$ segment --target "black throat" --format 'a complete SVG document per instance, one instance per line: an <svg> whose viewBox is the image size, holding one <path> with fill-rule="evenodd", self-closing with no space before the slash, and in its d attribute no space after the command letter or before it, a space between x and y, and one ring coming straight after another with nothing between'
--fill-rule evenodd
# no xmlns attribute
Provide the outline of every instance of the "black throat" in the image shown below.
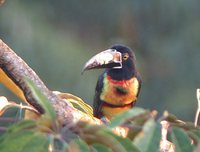
<svg viewBox="0 0 200 152"><path fill-rule="evenodd" d="M132 78L132 77L136 75L136 71L135 68L130 68L124 67L120 69L106 69L106 71L107 75L108 75L114 80L128 80Z"/></svg>

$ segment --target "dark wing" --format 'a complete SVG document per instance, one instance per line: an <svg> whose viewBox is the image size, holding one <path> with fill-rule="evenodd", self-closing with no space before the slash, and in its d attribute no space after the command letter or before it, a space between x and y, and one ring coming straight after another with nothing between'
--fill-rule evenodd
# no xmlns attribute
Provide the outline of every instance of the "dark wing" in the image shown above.
<svg viewBox="0 0 200 152"><path fill-rule="evenodd" d="M103 116L101 111L102 107L102 103L103 103L100 98L101 93L102 91L103 85L104 73L102 73L99 77L99 78L96 85L95 94L93 102L93 108L94 116L98 118L101 118Z"/></svg>
<svg viewBox="0 0 200 152"><path fill-rule="evenodd" d="M137 72L136 77L139 83L137 95L137 98L139 94L141 89L142 80L139 72Z"/></svg>

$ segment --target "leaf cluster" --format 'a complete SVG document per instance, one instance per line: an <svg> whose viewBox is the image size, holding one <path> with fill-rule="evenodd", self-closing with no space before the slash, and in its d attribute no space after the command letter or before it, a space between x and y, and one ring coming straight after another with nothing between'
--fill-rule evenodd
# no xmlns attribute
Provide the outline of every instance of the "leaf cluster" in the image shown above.
<svg viewBox="0 0 200 152"><path fill-rule="evenodd" d="M100 152L104 151L105 152L129 152L131 151L136 152L173 151L180 152L197 151L199 150L200 130L199 126L195 127L192 123L178 120L174 115L165 112L161 118L157 119L157 111L151 111L136 107L115 117L109 122L107 122L103 125L96 125L86 122L79 122L74 126L61 126L57 118L56 113L46 97L42 93L32 82L28 81L29 86L34 96L44 109L46 113L36 120L23 120L13 124L4 134L0 136L0 152L10 152L14 151L19 152L35 151L72 152L76 151L85 152L89 151ZM72 96L68 94L64 94L73 99L71 104L74 105L83 112L91 114L91 108L83 103L81 99ZM163 135L163 129L162 121L166 121L168 124L168 128L165 128L167 133ZM121 132L115 128L123 128L120 136L114 132ZM84 110L84 106L86 106L88 110ZM172 147L171 150L168 146ZM168 145L164 144L168 142ZM124 130L126 131L124 135Z"/></svg>

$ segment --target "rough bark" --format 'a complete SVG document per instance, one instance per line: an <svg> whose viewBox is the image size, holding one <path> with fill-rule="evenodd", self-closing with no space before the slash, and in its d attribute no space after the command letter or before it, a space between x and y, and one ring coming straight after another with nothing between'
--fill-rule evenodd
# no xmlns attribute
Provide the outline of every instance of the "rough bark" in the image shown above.
<svg viewBox="0 0 200 152"><path fill-rule="evenodd" d="M33 81L38 88L40 88L43 93L49 100L53 106L57 114L59 119L64 124L62 125L68 124L74 122L76 122L84 117L87 119L93 119L88 116L87 115L83 116L81 112L77 110L72 107L66 102L62 100L59 96L55 95L52 91L48 89L45 85L33 70L10 48L0 39L0 68L6 73L9 78L13 80L13 81L23 92L26 99L28 103L34 107L37 111L41 113L41 114L45 112L43 108L39 105L37 101L32 94L25 80L26 77Z"/></svg>

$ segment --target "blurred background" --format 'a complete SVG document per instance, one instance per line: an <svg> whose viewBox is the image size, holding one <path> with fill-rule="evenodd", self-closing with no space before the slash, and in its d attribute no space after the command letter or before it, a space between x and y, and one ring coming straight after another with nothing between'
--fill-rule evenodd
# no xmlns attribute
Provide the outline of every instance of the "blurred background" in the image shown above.
<svg viewBox="0 0 200 152"><path fill-rule="evenodd" d="M74 94L91 104L93 99L94 91L98 75L103 71L101 70L88 71L81 75L82 68L87 60L95 54L108 48L115 43L121 43L135 49L137 61L137 66L142 76L143 82L140 96L136 106L138 106L153 110L154 109L158 110L161 115L165 109L176 115L181 119L189 121L193 121L195 112L197 107L196 94L196 88L200 87L200 8L200 1L176 0L159 0L155 1L151 0L146 1L142 0L112 0L102 1L86 0L82 1L74 0L64 0L60 1L50 0L20 0L10 1L6 0L4 4L0 7L0 38L5 42L20 56L30 65L50 89ZM6 96L9 100L17 100L15 96L0 84L0 95Z"/></svg>

